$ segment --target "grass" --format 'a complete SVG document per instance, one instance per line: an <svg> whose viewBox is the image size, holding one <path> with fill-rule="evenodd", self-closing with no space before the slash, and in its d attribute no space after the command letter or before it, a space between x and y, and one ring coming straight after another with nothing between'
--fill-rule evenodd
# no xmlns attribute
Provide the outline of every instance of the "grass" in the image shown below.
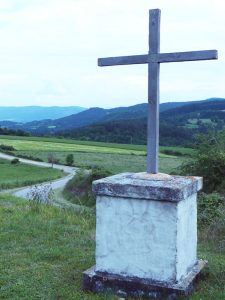
<svg viewBox="0 0 225 300"><path fill-rule="evenodd" d="M0 177L0 190L5 189L19 187L52 180L62 177L64 174L62 171L50 168L43 168L25 164L20 163L16 164L11 164L11 162L9 161L0 159L0 170L1 168Z"/></svg>
<svg viewBox="0 0 225 300"><path fill-rule="evenodd" d="M74 166L79 167L89 168L96 166L109 170L112 174L123 172L141 172L146 170L146 157L145 146L141 145L133 145L117 144L79 141L53 138L23 137L0 136L0 143L5 145L12 146L17 150L13 152L16 155L20 155L37 158L47 162L48 160L49 153L53 153L57 161L62 164L65 164L67 154L73 154L74 158ZM194 150L189 148L177 147L161 147L161 151L170 150L175 153L178 152L182 154L181 156L177 156L160 153L159 156L159 168L160 172L167 173L177 172L179 166L188 158L185 156L191 156Z"/></svg>
<svg viewBox="0 0 225 300"><path fill-rule="evenodd" d="M37 146L36 150L40 150L43 151L47 149L49 151L53 149L54 151L54 146L56 143L57 151L71 151L94 152L98 151L101 152L114 153L118 153L142 155L146 155L146 145L123 144L86 141L73 140L73 139L41 137L23 137L0 135L0 143L8 145L15 145L16 150L32 150L32 145ZM190 148L178 147L166 147L164 146L159 148L162 150L169 149L173 150L178 151L185 155L191 155L194 150ZM48 145L50 148L48 149ZM126 150L128 151L121 151Z"/></svg>
<svg viewBox="0 0 225 300"><path fill-rule="evenodd" d="M135 155L127 154L128 155L113 153L115 154L97 152L93 153L84 152L62 152L64 151L56 152L55 150L54 155L59 163L65 164L67 154L72 153L74 158L74 165L77 167L90 168L95 166L106 169L113 173L113 174L123 172L142 172L146 170L146 156ZM178 169L183 162L188 159L185 157L178 157L165 155L159 157L159 166L160 172L167 173L178 172ZM44 161L48 161L48 152L43 151L38 152L34 151L16 151L15 154L19 154L37 157Z"/></svg>
<svg viewBox="0 0 225 300"><path fill-rule="evenodd" d="M145 155L145 151L143 150L123 149L114 147L110 147L110 145L105 146L85 145L80 144L70 143L43 141L36 141L15 139L15 140L1 138L1 143L5 145L13 146L16 150L21 151L33 151L35 148L35 151L56 152L81 152L100 153L98 152L105 153L126 154Z"/></svg>
<svg viewBox="0 0 225 300"><path fill-rule="evenodd" d="M66 209L62 210L54 207L41 204L37 205L8 195L0 195L0 224L1 228L0 239L0 299L34 299L91 300L116 300L120 298L112 295L97 295L81 292L82 272L94 264L95 243L94 239L95 217L93 210L88 210L81 212ZM204 241L200 241L199 252L199 257L205 259L209 260L209 268L203 272L203 277L197 286L197 290L188 300L201 300L199 299L210 300L215 299L220 300L224 300L225 290L224 283L225 277L224 262L225 248L218 249L215 245L210 246Z"/></svg>

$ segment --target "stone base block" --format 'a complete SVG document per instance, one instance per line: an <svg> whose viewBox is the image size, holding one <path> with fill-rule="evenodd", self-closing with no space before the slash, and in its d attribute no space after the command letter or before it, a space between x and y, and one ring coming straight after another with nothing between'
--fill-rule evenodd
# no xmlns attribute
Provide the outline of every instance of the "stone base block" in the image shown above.
<svg viewBox="0 0 225 300"><path fill-rule="evenodd" d="M128 296L137 298L141 297L145 298L160 299L179 299L180 296L186 296L192 293L194 288L194 284L198 276L203 268L207 265L207 261L202 260L198 260L196 264L188 274L187 276L177 283L172 283L158 282L148 279L142 279L135 277L126 277L119 275L100 272L95 271L95 266L89 269L84 272L83 283L83 290L98 293L102 292L111 294L113 293L118 295L122 297L128 297Z"/></svg>

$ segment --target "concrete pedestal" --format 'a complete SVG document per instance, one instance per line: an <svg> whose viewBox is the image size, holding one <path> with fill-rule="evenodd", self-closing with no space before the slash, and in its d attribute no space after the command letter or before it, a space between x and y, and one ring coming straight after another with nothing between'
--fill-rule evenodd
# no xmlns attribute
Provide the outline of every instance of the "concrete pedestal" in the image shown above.
<svg viewBox="0 0 225 300"><path fill-rule="evenodd" d="M158 298L165 296L166 291L170 294L187 294L191 292L194 279L206 262L197 260L196 254L197 248L197 192L202 188L202 177L192 177L170 176L161 174L153 175L142 173L124 173L95 181L93 185L93 189L97 196L96 203L97 222L96 227L96 266L84 272L83 289L96 292L105 291L112 291L124 295L139 296L143 295L151 297L155 294Z"/></svg>

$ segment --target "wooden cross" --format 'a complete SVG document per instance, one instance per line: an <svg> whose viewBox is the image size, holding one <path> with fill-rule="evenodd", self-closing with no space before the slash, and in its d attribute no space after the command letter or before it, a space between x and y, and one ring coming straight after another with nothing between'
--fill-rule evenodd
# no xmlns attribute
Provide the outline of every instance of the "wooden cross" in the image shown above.
<svg viewBox="0 0 225 300"><path fill-rule="evenodd" d="M158 173L158 159L159 137L159 77L160 63L176 62L217 59L218 57L217 50L192 51L190 52L164 53L160 53L160 17L161 11L158 9L149 10L149 53L145 55L123 56L119 57L99 58L98 61L98 66L111 66L118 65L141 64L148 64L148 109L147 142L147 173L151 173L155 174Z"/></svg>

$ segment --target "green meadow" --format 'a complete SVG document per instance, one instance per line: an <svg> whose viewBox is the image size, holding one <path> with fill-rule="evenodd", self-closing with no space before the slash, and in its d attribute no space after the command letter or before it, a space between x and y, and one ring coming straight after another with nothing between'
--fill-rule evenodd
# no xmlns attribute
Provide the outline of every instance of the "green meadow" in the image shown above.
<svg viewBox="0 0 225 300"><path fill-rule="evenodd" d="M70 139L49 137L23 137L0 135L0 144L4 144L14 146L18 150L32 150L32 147L35 146L35 150L39 149L43 151L47 150L48 151L53 150L56 145L56 150L61 151L72 151L70 150L85 152L98 152L116 153L129 154L146 155L146 145L123 144L111 143L98 142L88 141L83 141ZM167 150L167 149L179 152L184 155L191 155L195 151L191 148L177 147L160 147L160 151ZM126 149L128 151L122 151Z"/></svg>
<svg viewBox="0 0 225 300"><path fill-rule="evenodd" d="M145 171L146 167L146 146L142 145L122 144L117 144L93 142L89 142L72 140L40 137L24 137L0 136L0 144L2 144L14 147L16 151L13 151L13 154L48 161L49 154L53 154L56 161L62 164L65 164L66 156L71 153L74 157L74 165L78 167L89 168L96 166L104 168L114 173L125 172L138 172ZM160 147L159 164L160 172L169 173L173 172L177 173L180 165L186 160L188 156L191 156L194 150L189 148L177 147ZM174 151L175 155L178 151L179 156L172 155ZM169 150L168 154L164 153Z"/></svg>
<svg viewBox="0 0 225 300"><path fill-rule="evenodd" d="M0 190L24 186L42 182L47 181L54 180L63 176L64 174L62 171L50 168L37 167L35 166L20 163L16 164L13 164L9 161L0 159Z"/></svg>
<svg viewBox="0 0 225 300"><path fill-rule="evenodd" d="M81 287L82 281L82 272L95 264L95 209L88 207L74 206L70 204L62 209L49 205L27 201L5 194L0 194L0 224L1 228L0 239L0 299L24 299L89 300L119 300L117 296L109 294L101 294L97 295L83 292ZM146 161L145 146L139 145L122 145L92 142L88 142L50 138L15 137L1 136L0 144L9 145L15 148L14 154L29 156L47 161L50 152L61 163L65 163L66 155L72 153L74 157L74 165L85 168L100 167L113 173L124 172L134 172L145 171ZM218 228L224 228L223 224L210 227L199 227L198 257L209 261L209 267L205 269L193 295L183 299L196 300L224 300L225 292L224 284L225 280L225 252L224 241L218 233ZM29 180L43 181L55 178L63 174L59 171L49 168L40 168L21 164L13 165L9 162L0 159L0 188L31 184ZM160 147L159 163L160 171L167 173L179 173L179 167L192 156L194 150L186 148L172 147Z"/></svg>
<svg viewBox="0 0 225 300"><path fill-rule="evenodd" d="M49 205L39 204L39 205L6 195L0 195L0 223L1 227L0 242L0 299L35 299L89 300L117 300L120 298L109 294L102 294L96 295L89 293L84 293L81 288L82 278L82 272L95 264L95 214L92 209L81 211L69 209L60 209ZM225 276L224 265L225 249L214 240L212 245L209 245L203 237L199 242L198 257L209 260L209 268L204 270L201 280L198 284L196 292L192 296L187 299L192 300L210 300L214 299L219 300L224 300L225 290L224 284Z"/></svg>

